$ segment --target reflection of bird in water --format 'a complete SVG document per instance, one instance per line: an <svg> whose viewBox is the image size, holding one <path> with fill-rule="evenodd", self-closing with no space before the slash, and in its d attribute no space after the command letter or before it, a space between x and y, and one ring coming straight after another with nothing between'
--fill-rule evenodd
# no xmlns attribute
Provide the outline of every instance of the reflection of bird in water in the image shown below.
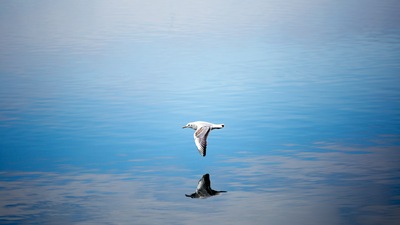
<svg viewBox="0 0 400 225"><path fill-rule="evenodd" d="M192 195L185 194L186 197L197 198L205 198L220 194L227 191L218 191L211 189L211 184L209 176L209 174L206 174L202 176L202 177L199 181L196 190L196 192L191 194Z"/></svg>
<svg viewBox="0 0 400 225"><path fill-rule="evenodd" d="M214 129L220 129L224 127L224 124L214 124L207 122L199 121L195 121L197 122L191 122L184 126L182 127L185 128L191 128L195 130L194 137L195 143L197 147L199 152L203 157L206 156L207 138L210 131Z"/></svg>

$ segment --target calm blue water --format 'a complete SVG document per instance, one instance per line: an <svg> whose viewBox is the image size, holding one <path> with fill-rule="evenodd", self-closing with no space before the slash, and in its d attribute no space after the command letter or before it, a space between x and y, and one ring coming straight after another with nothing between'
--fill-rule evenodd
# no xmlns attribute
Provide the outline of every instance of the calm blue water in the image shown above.
<svg viewBox="0 0 400 225"><path fill-rule="evenodd" d="M40 1L3 1L0 7L0 191L0 224L301 224L398 224L400 220L400 56L400 3L394 0L336 1L261 1L181 1L177 0L125 1ZM193 131L181 128L184 124L197 120L226 124L224 129L211 131L206 158L199 156L193 141ZM191 199L184 196L194 192L199 179L206 173L210 174L212 189L229 191L207 199Z"/></svg>

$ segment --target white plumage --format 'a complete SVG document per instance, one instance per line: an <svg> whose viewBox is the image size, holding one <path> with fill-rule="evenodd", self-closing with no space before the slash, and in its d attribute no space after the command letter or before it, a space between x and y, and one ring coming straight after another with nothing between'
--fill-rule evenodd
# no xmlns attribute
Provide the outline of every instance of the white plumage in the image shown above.
<svg viewBox="0 0 400 225"><path fill-rule="evenodd" d="M206 156L207 141L207 137L208 137L210 131L214 129L220 129L224 127L224 124L215 124L207 122L201 121L197 121L195 122L191 122L184 126L182 127L185 128L191 128L195 130L194 137L195 143L197 147L199 152L203 157Z"/></svg>

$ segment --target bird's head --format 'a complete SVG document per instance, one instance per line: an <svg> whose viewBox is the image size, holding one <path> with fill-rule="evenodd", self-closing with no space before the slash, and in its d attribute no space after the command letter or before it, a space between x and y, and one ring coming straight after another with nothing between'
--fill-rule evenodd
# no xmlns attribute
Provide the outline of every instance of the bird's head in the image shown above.
<svg viewBox="0 0 400 225"><path fill-rule="evenodd" d="M182 127L183 128L193 128L193 124L192 123L188 123L188 124Z"/></svg>

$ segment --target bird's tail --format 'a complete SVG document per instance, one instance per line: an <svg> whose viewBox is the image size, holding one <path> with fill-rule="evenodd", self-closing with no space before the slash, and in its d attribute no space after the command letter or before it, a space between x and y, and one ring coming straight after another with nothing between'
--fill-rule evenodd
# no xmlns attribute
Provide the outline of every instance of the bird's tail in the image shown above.
<svg viewBox="0 0 400 225"><path fill-rule="evenodd" d="M214 124L212 127L212 129L220 129L224 127L224 124Z"/></svg>

